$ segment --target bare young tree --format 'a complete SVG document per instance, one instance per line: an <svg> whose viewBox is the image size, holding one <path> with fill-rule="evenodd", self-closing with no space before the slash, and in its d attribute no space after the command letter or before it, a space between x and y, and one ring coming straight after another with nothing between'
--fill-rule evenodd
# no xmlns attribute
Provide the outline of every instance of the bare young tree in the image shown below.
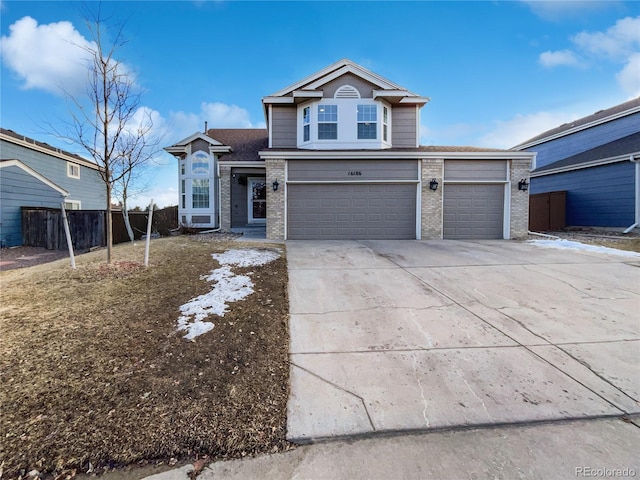
<svg viewBox="0 0 640 480"><path fill-rule="evenodd" d="M70 131L67 136L70 140L85 149L100 168L100 174L106 188L106 211L107 263L111 263L113 241L112 200L118 184L125 186L119 190L126 193L134 176L133 172L149 159L148 150L153 143L150 139L154 121L147 110L141 107L141 90L136 83L136 77L116 55L126 43L123 33L123 25L109 26L99 12L86 14L85 18L91 39L89 46L81 46L88 59L88 80L85 94L81 95L66 92L71 114Z"/></svg>
<svg viewBox="0 0 640 480"><path fill-rule="evenodd" d="M143 192L147 188L147 184L144 180L146 170L158 148L160 138L152 134L150 129L154 124L150 111L139 109L140 122L136 122L136 130L122 137L122 141L118 148L119 156L119 161L125 163L118 169L123 173L115 183L113 192L121 206L125 225L130 241L134 242L134 234L128 214L128 202L129 198Z"/></svg>

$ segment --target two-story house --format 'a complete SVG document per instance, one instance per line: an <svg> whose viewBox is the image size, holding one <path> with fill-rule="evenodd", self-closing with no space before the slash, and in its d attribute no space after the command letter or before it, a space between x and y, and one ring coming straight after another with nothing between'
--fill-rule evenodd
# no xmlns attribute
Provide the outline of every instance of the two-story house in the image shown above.
<svg viewBox="0 0 640 480"><path fill-rule="evenodd" d="M99 167L94 163L81 157L5 129L0 129L0 247L7 247L23 245L21 207L37 207L60 208L63 202L66 209L103 210L106 205L106 196L105 187L100 175Z"/></svg>
<svg viewBox="0 0 640 480"><path fill-rule="evenodd" d="M565 216L566 226L619 227L629 231L640 224L640 112L640 97L562 125L542 133L514 147L518 151L536 150L537 154L531 174L531 193L566 192Z"/></svg>
<svg viewBox="0 0 640 480"><path fill-rule="evenodd" d="M438 239L514 238L526 235L528 224L528 194L524 186L535 153L469 147L421 146L419 142L420 110L430 100L345 59L262 99L267 129L209 129L204 133L198 133L164 149L178 158L180 187L179 216L181 223L203 228L229 228L264 223L269 239Z"/></svg>

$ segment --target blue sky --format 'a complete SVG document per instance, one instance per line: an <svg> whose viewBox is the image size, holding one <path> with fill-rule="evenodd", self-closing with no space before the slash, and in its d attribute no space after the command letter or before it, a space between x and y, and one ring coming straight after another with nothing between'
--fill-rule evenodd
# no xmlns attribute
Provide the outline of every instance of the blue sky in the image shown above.
<svg viewBox="0 0 640 480"><path fill-rule="evenodd" d="M153 113L157 127L165 132L163 145L168 145L204 128L205 119L211 127L265 127L261 99L345 57L416 93L431 98L421 115L421 143L428 145L466 145L507 148L555 126L640 96L640 2L574 0L565 2L517 1L356 2L134 1L101 2L102 12L125 22L124 32L129 41L118 53L145 92L141 103ZM68 116L68 109L59 89L82 89L83 72L79 70L77 45L89 40L80 2L37 2L0 0L1 26L0 52L1 58L0 126L78 153L83 153L49 134L50 125ZM143 206L152 197L160 207L177 203L177 164L170 155L162 152L148 174L148 190L132 202ZM93 9L98 3L87 2L85 6Z"/></svg>

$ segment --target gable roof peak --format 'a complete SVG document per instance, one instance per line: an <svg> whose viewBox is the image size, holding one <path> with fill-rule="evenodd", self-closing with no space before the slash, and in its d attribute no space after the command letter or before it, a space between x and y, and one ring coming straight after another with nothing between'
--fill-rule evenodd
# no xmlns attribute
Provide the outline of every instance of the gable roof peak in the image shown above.
<svg viewBox="0 0 640 480"><path fill-rule="evenodd" d="M290 95L297 90L314 90L337 77L347 73L351 73L370 82L382 90L397 90L406 91L411 96L418 96L410 92L403 87L371 71L347 58L344 58L336 62L293 84L267 97L281 97Z"/></svg>

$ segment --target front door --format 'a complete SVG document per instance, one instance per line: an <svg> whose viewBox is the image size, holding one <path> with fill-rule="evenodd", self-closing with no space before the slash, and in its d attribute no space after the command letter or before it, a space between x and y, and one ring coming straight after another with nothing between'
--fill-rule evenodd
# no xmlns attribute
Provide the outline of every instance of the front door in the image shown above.
<svg viewBox="0 0 640 480"><path fill-rule="evenodd" d="M248 223L266 223L266 185L265 178L250 178L248 180Z"/></svg>

